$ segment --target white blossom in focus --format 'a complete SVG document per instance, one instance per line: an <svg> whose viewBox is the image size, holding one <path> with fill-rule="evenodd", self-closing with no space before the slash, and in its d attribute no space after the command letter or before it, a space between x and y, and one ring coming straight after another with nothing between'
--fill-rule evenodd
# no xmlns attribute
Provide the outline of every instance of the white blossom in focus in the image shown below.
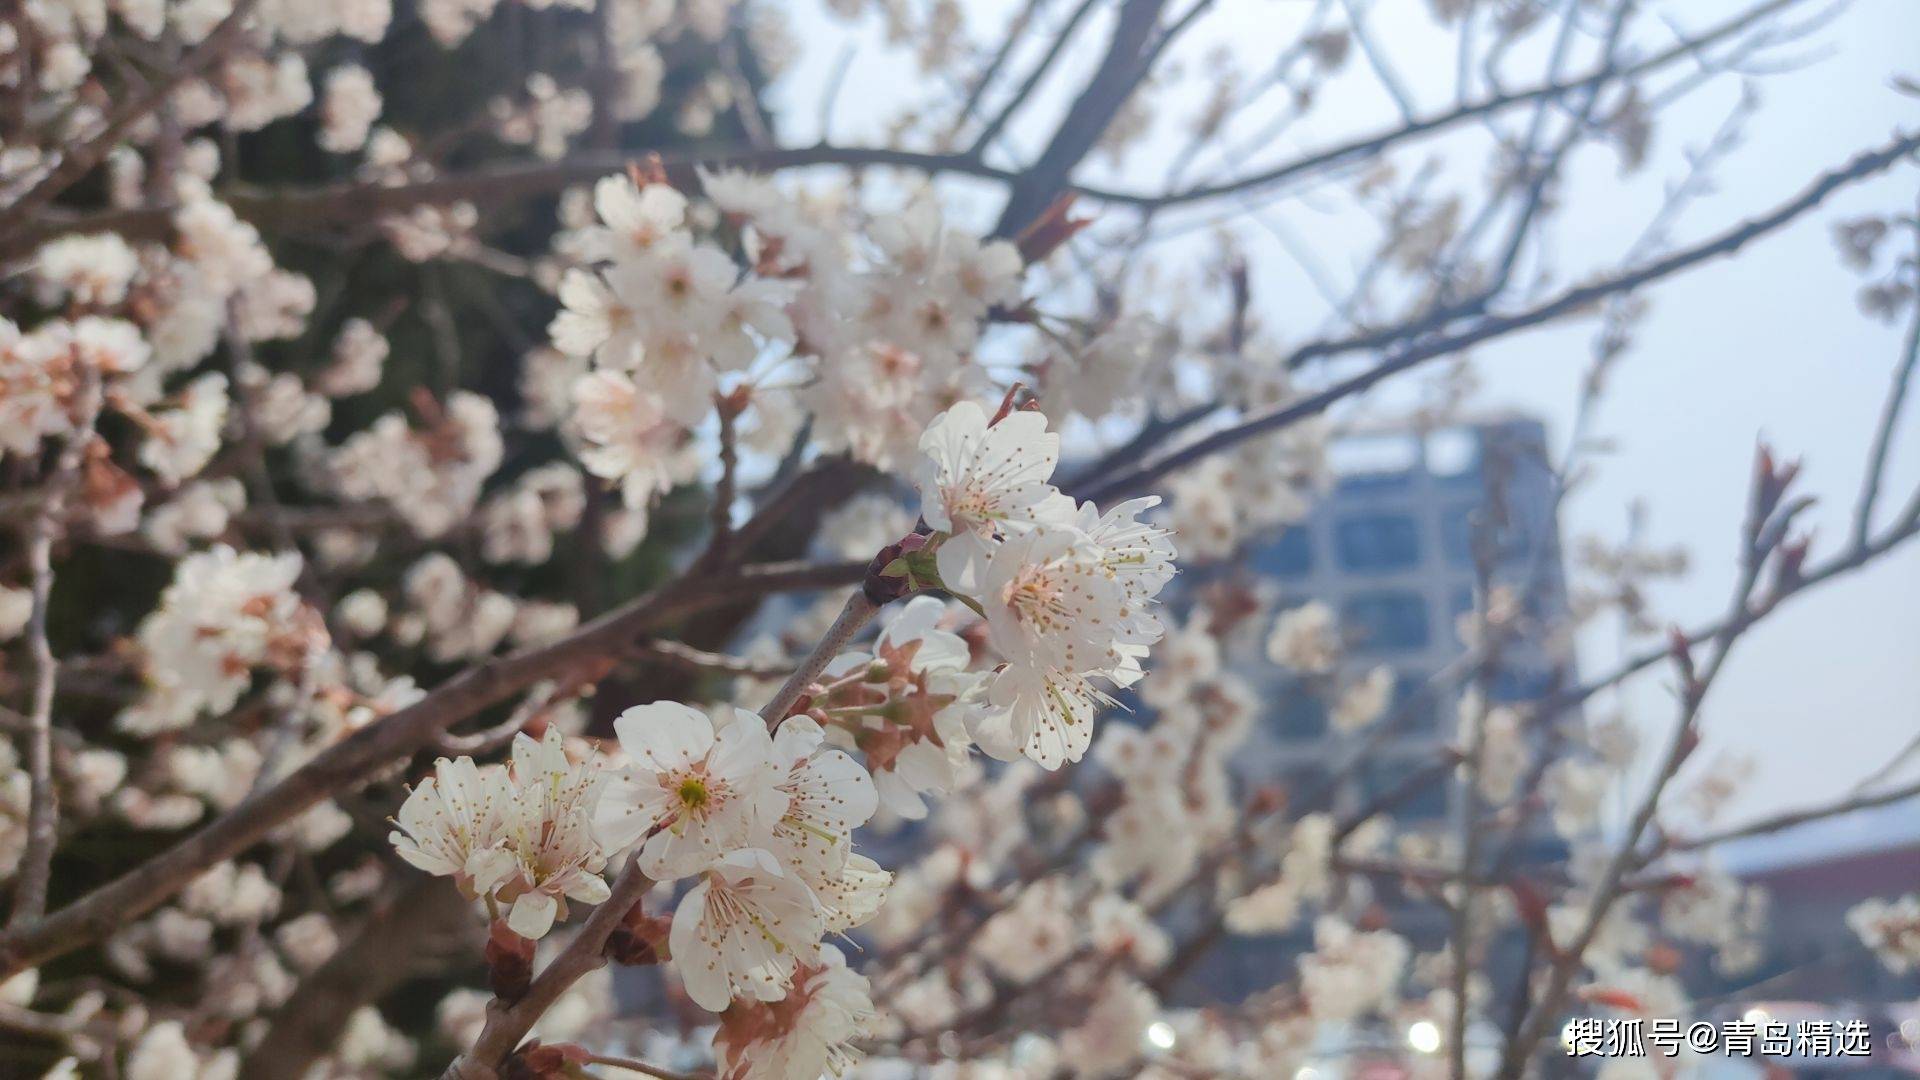
<svg viewBox="0 0 1920 1080"><path fill-rule="evenodd" d="M755 835L751 846L763 848L775 855L785 869L807 883L817 896L841 879L852 852L852 831L872 818L878 804L874 781L861 764L839 749L823 745L824 731L810 718L796 715L785 720L773 737L772 757L779 779L775 789L784 797L785 811Z"/></svg>
<svg viewBox="0 0 1920 1080"><path fill-rule="evenodd" d="M504 849L504 831L513 796L505 769L499 766L477 767L470 757L437 760L434 774L419 781L402 804L395 819L396 829L388 835L398 855L410 864L432 875L454 877L463 894L473 897L487 895L514 870L513 857Z"/></svg>
<svg viewBox="0 0 1920 1080"><path fill-rule="evenodd" d="M668 947L691 1000L710 1011L721 1012L736 998L778 1002L790 991L798 964L813 962L825 927L822 910L809 888L765 850L746 848L723 854L709 866L701 881L680 902L673 917Z"/></svg>
<svg viewBox="0 0 1920 1080"><path fill-rule="evenodd" d="M539 742L524 734L515 735L509 772L509 801L502 826L505 844L517 863L512 874L496 885L498 899L512 904L507 916L508 926L523 937L537 939L545 935L557 918L565 918L567 900L599 905L611 892L601 873L608 859L595 833L593 815L608 775L594 763L575 764L568 758L558 726L549 726Z"/></svg>
<svg viewBox="0 0 1920 1080"><path fill-rule="evenodd" d="M760 718L742 710L720 731L706 714L680 703L658 702L626 709L613 724L628 761L608 786L596 810L596 828L608 850L622 850L645 837L638 865L655 880L670 880L697 872L728 852L744 846L755 832L770 828L787 812L791 796L779 786L782 777L773 760L773 742Z"/></svg>
<svg viewBox="0 0 1920 1080"><path fill-rule="evenodd" d="M780 1002L737 1001L725 1010L713 1040L722 1080L818 1080L823 1076L841 1077L861 1059L853 1040L864 1035L875 1012L868 978L848 968L838 949L822 946L819 962L797 968L792 989Z"/></svg>
<svg viewBox="0 0 1920 1080"><path fill-rule="evenodd" d="M1059 435L1046 430L1046 418L1037 412L1016 411L990 425L984 412L973 402L960 402L936 419L919 441L924 458L914 476L921 495L921 517L936 531L951 534L939 549L939 565L943 580L956 589L972 592L994 536L1034 525L1043 520L1061 520L1073 507L1049 482L1059 456Z"/></svg>

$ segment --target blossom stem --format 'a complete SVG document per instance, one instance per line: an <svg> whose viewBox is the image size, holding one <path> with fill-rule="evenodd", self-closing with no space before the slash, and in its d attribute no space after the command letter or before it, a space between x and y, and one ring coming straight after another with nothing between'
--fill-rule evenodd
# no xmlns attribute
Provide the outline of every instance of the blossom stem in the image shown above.
<svg viewBox="0 0 1920 1080"><path fill-rule="evenodd" d="M887 718L887 709L883 706L850 706L817 710L818 715L836 719L871 716Z"/></svg>
<svg viewBox="0 0 1920 1080"><path fill-rule="evenodd" d="M822 685L823 694L830 695L838 691L860 685L868 681L868 670L863 668L848 673ZM831 712L834 710L825 710Z"/></svg>
<svg viewBox="0 0 1920 1080"><path fill-rule="evenodd" d="M608 939L655 882L639 870L636 850L614 884L608 898L597 907L565 949L549 963L531 983L525 995L510 1005L495 1000L488 1008L486 1023L471 1049L448 1066L441 1080L498 1080L502 1064L554 1002L581 977L605 964L604 949Z"/></svg>
<svg viewBox="0 0 1920 1080"><path fill-rule="evenodd" d="M685 1072L672 1070L635 1059L610 1055L589 1053L585 1059L587 1063L611 1066L666 1080L710 1080L712 1074L704 1072Z"/></svg>
<svg viewBox="0 0 1920 1080"><path fill-rule="evenodd" d="M705 559L715 563L725 558L732 538L731 514L736 494L738 454L736 419L741 406L739 402L716 393L715 402L719 428L718 438L721 473L714 487L710 512L711 532Z"/></svg>
<svg viewBox="0 0 1920 1080"><path fill-rule="evenodd" d="M839 652L877 613L878 607L863 588L853 591L840 613L816 647L794 672L776 694L760 711L760 716L771 727L777 727L806 690Z"/></svg>

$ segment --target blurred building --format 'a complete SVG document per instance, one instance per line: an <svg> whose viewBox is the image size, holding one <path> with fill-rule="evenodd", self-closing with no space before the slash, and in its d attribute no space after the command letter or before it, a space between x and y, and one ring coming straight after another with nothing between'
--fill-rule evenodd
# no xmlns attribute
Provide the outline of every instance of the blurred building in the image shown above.
<svg viewBox="0 0 1920 1080"><path fill-rule="evenodd" d="M1256 686L1267 710L1234 760L1236 774L1250 785L1281 783L1298 798L1320 791L1327 778L1357 757L1361 763L1335 796L1334 809L1348 812L1408 787L1410 777L1433 766L1456 737L1459 693L1477 581L1475 546L1483 528L1494 555L1493 581L1514 591L1533 624L1506 648L1488 686L1496 703L1535 699L1573 679L1570 649L1564 648L1569 596L1557 519L1557 485L1542 423L1511 415L1430 431L1369 431L1341 438L1330 450L1332 485L1305 520L1250 548L1240 565L1193 573L1192 587L1205 587L1210 577L1274 596L1280 609L1319 600L1335 611L1350 651L1341 675L1349 679L1383 663L1395 674L1395 701L1374 727L1357 733L1334 729L1326 686L1276 667L1263 653L1269 622L1236 637L1227 662ZM1182 986L1189 1000L1230 999L1268 987L1310 943L1310 925L1281 938L1234 941L1200 964ZM1402 826L1441 828L1450 819L1452 785L1441 777L1395 802L1392 817ZM1396 910L1395 926L1423 948L1433 948L1444 931L1441 913L1430 904L1397 904L1391 891L1380 898ZM1566 852L1564 844L1541 819L1515 848L1520 861L1557 860Z"/></svg>
<svg viewBox="0 0 1920 1080"><path fill-rule="evenodd" d="M1909 804L1896 803L1810 823L1782 832L1727 844L1717 853L1729 872L1765 890L1768 895L1767 936L1761 966L1716 989L1742 997L1879 1003L1910 1000L1920 994L1920 971L1892 973L1865 948L1845 919L1849 910L1871 898L1891 899L1911 892L1920 880L1920 817Z"/></svg>
<svg viewBox="0 0 1920 1080"><path fill-rule="evenodd" d="M1456 736L1457 670L1467 649L1462 632L1475 603L1475 536L1484 523L1495 549L1494 582L1513 588L1536 627L1563 628L1569 600L1556 515L1556 485L1542 424L1529 418L1505 418L1423 433L1380 431L1345 437L1330 452L1334 483L1306 520L1249 551L1245 567L1287 607L1318 600L1335 611L1351 651L1347 676L1384 663L1395 672L1396 700L1386 719L1393 733L1370 752L1349 803L1391 791ZM1296 678L1265 661L1264 628L1244 642L1236 663L1273 704L1240 760L1249 777L1310 777L1323 774L1353 749L1353 737L1333 730L1326 694L1302 692ZM1552 653L1556 635L1529 631L1505 647L1490 688L1493 700L1510 702L1536 698L1572 675L1570 664ZM1444 785L1435 785L1399 808L1401 819L1438 819L1448 813Z"/></svg>

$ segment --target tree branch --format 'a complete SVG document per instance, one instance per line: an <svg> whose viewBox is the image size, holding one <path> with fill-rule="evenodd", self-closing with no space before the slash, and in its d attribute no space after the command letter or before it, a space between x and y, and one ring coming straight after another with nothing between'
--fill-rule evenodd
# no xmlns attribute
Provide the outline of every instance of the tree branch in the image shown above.
<svg viewBox="0 0 1920 1080"><path fill-rule="evenodd" d="M106 158L121 137L166 101L173 91L216 61L237 40L260 0L238 0L227 15L202 41L167 69L167 77L131 101L111 117L97 134L61 154L58 164L0 214L0 237L11 237L48 208L55 198ZM9 240L5 248L14 251Z"/></svg>
<svg viewBox="0 0 1920 1080"><path fill-rule="evenodd" d="M637 867L638 853L636 848L613 887L609 898L597 907L565 947L532 982L525 995L508 1005L496 998L489 1004L484 1028L472 1048L451 1063L442 1075L442 1080L500 1080L500 1068L548 1009L580 978L605 964L604 947L612 934L654 883Z"/></svg>
<svg viewBox="0 0 1920 1080"><path fill-rule="evenodd" d="M1253 174L1213 184L1205 184L1152 196L1129 196L1118 200L1138 205L1165 206L1204 201L1263 188L1304 175L1362 160L1409 138L1437 132L1520 105L1557 98L1574 91L1594 89L1610 81L1632 79L1655 71L1740 33L1766 17L1805 0L1771 0L1638 62L1616 67L1603 65L1575 79L1550 81L1528 89L1502 93L1422 119L1418 119L1305 156ZM1097 199L1109 196L1089 191Z"/></svg>
<svg viewBox="0 0 1920 1080"><path fill-rule="evenodd" d="M1852 796L1826 805L1771 815L1745 824L1690 838L1674 839L1665 846L1668 851L1682 852L1699 850L1736 840L1778 832L1805 824L1865 809L1873 808L1920 797L1920 780L1904 786L1879 793Z"/></svg>
<svg viewBox="0 0 1920 1080"><path fill-rule="evenodd" d="M0 939L0 979L98 940L164 901L210 866L239 854L279 825L394 760L416 753L453 724L573 665L620 652L637 635L687 613L728 602L740 596L854 583L866 573L866 563L817 565L767 564L726 575L683 579L635 599L555 643L487 661L452 678L419 701L393 713L326 749L276 784L249 797L169 849L51 915L11 928Z"/></svg>
<svg viewBox="0 0 1920 1080"><path fill-rule="evenodd" d="M1080 24L1096 5L1099 0L1080 0L1064 25L1055 35L1047 50L1008 100L988 123L967 152L970 157L981 157L1015 114L1025 103L1064 50L1070 45Z"/></svg>
<svg viewBox="0 0 1920 1080"><path fill-rule="evenodd" d="M1015 179L992 235L999 237L1014 237L1051 203L1067 184L1072 171L1095 145L1146 72L1142 61L1167 0L1124 0L1103 60L1055 131L1052 140L1032 167Z"/></svg>
<svg viewBox="0 0 1920 1080"><path fill-rule="evenodd" d="M467 201L489 205L544 195L618 172L641 151L581 153L556 162L520 161L398 184L351 181L306 188L231 191L222 196L238 215L265 229L294 229L357 224L422 205ZM1806 0L1772 0L1637 63L1502 94L1328 148L1245 177L1163 193L1128 191L1087 184L1064 185L1082 195L1105 203L1147 209L1194 203L1255 190L1369 157L1400 143L1515 107L1656 70L1736 35L1762 19ZM824 143L804 147L772 148L717 144L660 149L658 154L676 184L692 186L695 165L775 170L820 166L905 168L933 175L954 174L1012 183L1022 178L1021 172L989 165L975 153L926 153L882 147L835 146ZM115 232L132 239L163 237L176 207L165 204L58 216L47 213L13 222L0 233L0 258L14 258L55 237L76 233Z"/></svg>
<svg viewBox="0 0 1920 1080"><path fill-rule="evenodd" d="M33 687L26 743L30 789L26 847L21 860L9 928L18 927L42 916L45 910L58 829L59 806L53 778L53 709L59 668L48 637L48 617L53 580L52 545L61 525L69 489L76 478L93 435L102 401L99 373L86 364L76 371L75 410L79 419L61 450L47 484L46 496L33 520L27 543L31 600L26 636L33 672Z"/></svg>
<svg viewBox="0 0 1920 1080"><path fill-rule="evenodd" d="M1434 336L1388 355L1375 366L1322 391L1249 418L1075 494L1078 498L1102 503L1141 490L1174 471L1248 439L1271 433L1323 412L1333 404L1426 361L1454 353L1487 340L1573 314L1610 295L1627 292L1714 258L1731 254L1756 239L1772 233L1816 207L1837 190L1882 171L1920 149L1920 134L1908 134L1860 155L1842 167L1821 175L1797 197L1772 211L1656 261L1577 288L1521 312L1487 317L1459 331ZM1369 334L1356 338L1314 343L1302 347L1288 360L1307 354L1323 357L1366 347L1381 335ZM1406 338L1414 332L1403 328L1392 334Z"/></svg>
<svg viewBox="0 0 1920 1080"><path fill-rule="evenodd" d="M1871 529L1871 521L1880 490L1896 424L1902 411L1920 353L1920 305L1917 305L1905 338L1901 355L1896 365L1891 387L1883 402L1882 410L1868 457L1868 464L1852 523L1852 538L1855 545L1863 544ZM1916 235L1920 237L1920 226L1916 226Z"/></svg>

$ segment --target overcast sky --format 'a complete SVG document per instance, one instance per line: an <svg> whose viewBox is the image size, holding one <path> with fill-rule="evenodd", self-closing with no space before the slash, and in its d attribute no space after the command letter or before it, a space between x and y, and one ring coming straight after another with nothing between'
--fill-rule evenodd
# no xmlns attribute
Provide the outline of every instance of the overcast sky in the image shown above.
<svg viewBox="0 0 1920 1080"><path fill-rule="evenodd" d="M1815 560L1842 544L1869 436L1898 351L1901 329L1864 318L1854 303L1859 281L1835 260L1829 229L1843 217L1914 207L1920 172L1911 165L1849 191L1730 261L1707 264L1648 293L1655 304L1599 413L1595 433L1613 445L1564 513L1563 532L1622 536L1633 500L1645 504L1650 540L1687 547L1695 563L1689 578L1654 594L1661 611L1692 626L1724 612L1733 580L1735 539L1756 435L1806 460L1805 488L1817 495ZM1842 793L1920 730L1920 547L1915 547L1796 602L1750 635L1730 663L1703 719L1708 742L1695 764L1711 762L1719 749L1751 757L1755 772L1731 817L1817 801ZM1909 0L1860 0L1806 41L1780 54L1805 66L1757 81L1762 104L1743 145L1715 174L1718 191L1693 205L1674 232L1682 244L1768 210L1856 152L1920 125L1920 103L1889 88L1892 73L1920 76L1920 6ZM1725 79L1664 113L1647 169L1622 178L1615 153L1586 149L1569 162L1568 210L1551 225L1550 260L1561 279L1616 262L1657 207L1662 187L1684 173L1684 151L1705 143L1739 98L1739 82ZM776 93L788 142L820 135L820 96L849 42L856 48L831 117L835 142L874 142L899 102L924 94L906 63L885 61L874 30L803 15L797 23L807 53ZM1475 353L1484 384L1475 405L1521 409L1545 418L1558 446L1566 440L1594 323L1586 320L1513 338ZM1453 99L1454 53L1415 0L1377 0L1371 23L1414 97L1441 107ZM1221 42L1254 65L1272 56L1311 5L1299 0L1223 0L1172 58L1189 73ZM1244 229L1262 311L1286 338L1313 337L1325 310L1300 266L1264 227ZM1329 277L1348 282L1368 251L1336 198L1284 199L1263 210ZM1356 62L1316 111L1270 152L1272 161L1391 123L1394 109ZM1010 128L1009 152L1032 154L1094 57L1072 57L1023 123ZM1179 139L1168 120L1119 167L1094 164L1100 178L1152 190ZM1896 509L1920 480L1920 426L1911 407L1895 446L1885 502ZM1673 711L1661 675L1632 687L1626 706L1662 739ZM1705 27L1738 8L1719 0L1651 5L1670 24ZM1611 631L1582 640L1582 667L1599 672L1619 651ZM1010 3L968 0L969 24L983 34L1002 24ZM1430 144L1474 166L1470 131L1459 141ZM1474 172L1455 181L1471 195ZM1087 38L1105 40L1101 22Z"/></svg>

